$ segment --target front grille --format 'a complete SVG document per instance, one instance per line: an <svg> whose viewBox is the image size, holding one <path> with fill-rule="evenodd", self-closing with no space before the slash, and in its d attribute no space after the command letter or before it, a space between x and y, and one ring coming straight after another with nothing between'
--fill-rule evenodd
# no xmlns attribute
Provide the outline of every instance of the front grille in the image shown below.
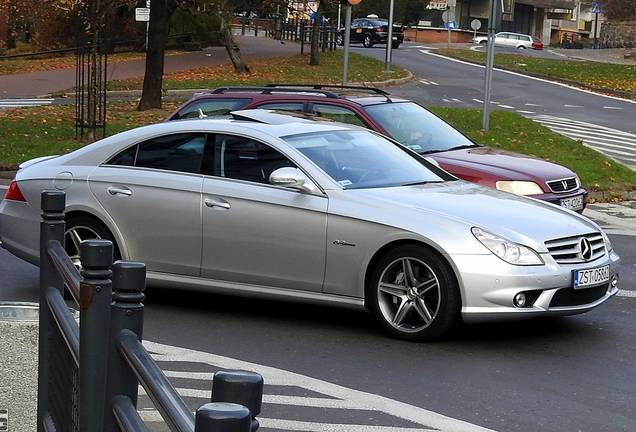
<svg viewBox="0 0 636 432"><path fill-rule="evenodd" d="M546 182L549 188L555 193L563 193L572 191L578 189L579 185L576 177L569 178L561 179Z"/></svg>
<svg viewBox="0 0 636 432"><path fill-rule="evenodd" d="M559 289L554 295L550 303L550 307L582 306L593 303L601 298L606 294L609 287L608 283L596 287L580 289L566 288Z"/></svg>
<svg viewBox="0 0 636 432"><path fill-rule="evenodd" d="M563 238L544 242L550 254L558 264L567 264L580 263L594 260L604 256L606 252L603 237L600 232L596 232L583 235ZM581 256L580 243L583 237L589 240L592 250L592 254L590 258L586 260Z"/></svg>

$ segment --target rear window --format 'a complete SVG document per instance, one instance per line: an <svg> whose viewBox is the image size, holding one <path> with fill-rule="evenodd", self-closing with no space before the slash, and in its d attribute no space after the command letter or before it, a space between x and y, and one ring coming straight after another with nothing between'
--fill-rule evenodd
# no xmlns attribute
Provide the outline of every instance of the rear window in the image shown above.
<svg viewBox="0 0 636 432"><path fill-rule="evenodd" d="M194 101L177 112L170 120L188 119L204 117L221 116L229 114L231 111L240 110L249 103L252 99L244 99L228 98L220 99L204 99Z"/></svg>

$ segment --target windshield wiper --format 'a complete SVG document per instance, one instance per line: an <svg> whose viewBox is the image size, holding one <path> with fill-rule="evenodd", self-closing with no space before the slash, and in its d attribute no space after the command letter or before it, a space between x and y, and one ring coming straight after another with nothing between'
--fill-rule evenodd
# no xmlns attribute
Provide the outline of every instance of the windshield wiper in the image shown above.
<svg viewBox="0 0 636 432"><path fill-rule="evenodd" d="M465 145L461 145L449 148L445 151L450 151L462 149L478 147L481 147L481 145L475 144L469 144Z"/></svg>
<svg viewBox="0 0 636 432"><path fill-rule="evenodd" d="M432 180L430 181L424 181L409 183L403 184L400 186L411 186L428 184L433 183L442 183L445 181L441 180Z"/></svg>

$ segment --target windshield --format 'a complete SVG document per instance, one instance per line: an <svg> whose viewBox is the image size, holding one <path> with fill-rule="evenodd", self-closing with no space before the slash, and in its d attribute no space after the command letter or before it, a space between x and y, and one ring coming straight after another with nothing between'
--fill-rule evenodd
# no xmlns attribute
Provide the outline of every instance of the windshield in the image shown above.
<svg viewBox="0 0 636 432"><path fill-rule="evenodd" d="M478 146L448 124L419 105L411 102L401 102L372 105L365 108L371 117L394 139L417 153L431 153Z"/></svg>
<svg viewBox="0 0 636 432"><path fill-rule="evenodd" d="M282 138L288 143L303 154L345 189L372 188L408 185L444 181L443 173L437 174L427 167L427 163L394 143L373 133L362 131L351 131L347 130L310 133L287 136Z"/></svg>

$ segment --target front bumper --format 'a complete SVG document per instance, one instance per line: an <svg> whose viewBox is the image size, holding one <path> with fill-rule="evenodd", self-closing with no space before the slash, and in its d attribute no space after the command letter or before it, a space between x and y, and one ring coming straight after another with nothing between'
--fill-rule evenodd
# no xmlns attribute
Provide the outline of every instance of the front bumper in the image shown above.
<svg viewBox="0 0 636 432"><path fill-rule="evenodd" d="M555 193L551 192L538 195L532 195L528 197L548 202L556 205L561 206L561 200L578 196L583 195L583 208L577 212L581 213L585 209L587 202L588 191L584 188L580 188L573 191L565 193Z"/></svg>
<svg viewBox="0 0 636 432"><path fill-rule="evenodd" d="M462 316L465 322L476 322L523 319L539 316L562 316L584 313L600 305L619 292L618 286L607 283L599 286L573 290L572 271L610 265L610 280L617 278L621 259L613 251L598 259L587 263L564 265L556 264L549 254L540 254L547 264L540 266L514 266L506 263L494 255L465 255L453 256L453 260L458 272L462 297ZM525 307L516 307L512 299L520 292L528 294L529 301Z"/></svg>

